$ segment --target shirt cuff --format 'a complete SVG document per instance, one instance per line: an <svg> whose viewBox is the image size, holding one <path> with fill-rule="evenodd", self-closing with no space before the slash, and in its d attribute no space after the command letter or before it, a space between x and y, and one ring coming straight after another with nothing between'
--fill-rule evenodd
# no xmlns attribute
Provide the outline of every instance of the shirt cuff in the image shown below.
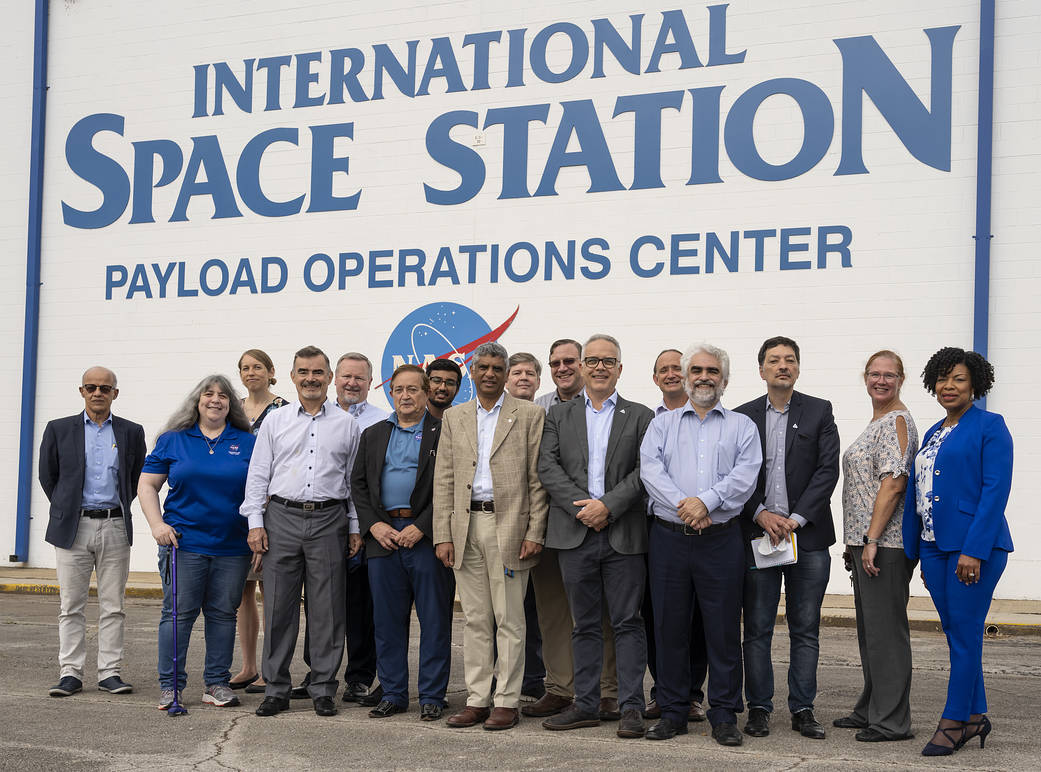
<svg viewBox="0 0 1041 772"><path fill-rule="evenodd" d="M760 504L757 508L753 517L753 522L759 525L758 520L760 513L767 509L764 504Z"/></svg>
<svg viewBox="0 0 1041 772"><path fill-rule="evenodd" d="M263 513L255 513L248 515L248 526L250 529L257 528L264 528L264 517Z"/></svg>
<svg viewBox="0 0 1041 772"><path fill-rule="evenodd" d="M807 525L808 521L800 515L793 513L789 514L789 518L797 523L799 527L803 527Z"/></svg>
<svg viewBox="0 0 1041 772"><path fill-rule="evenodd" d="M704 504L709 514L714 511L720 508L722 501L721 497L711 489L697 495L697 496Z"/></svg>

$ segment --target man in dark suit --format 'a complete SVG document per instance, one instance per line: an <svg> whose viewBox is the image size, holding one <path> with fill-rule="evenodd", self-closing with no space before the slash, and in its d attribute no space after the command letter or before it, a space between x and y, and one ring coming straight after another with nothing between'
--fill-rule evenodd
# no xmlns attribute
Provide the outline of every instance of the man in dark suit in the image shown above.
<svg viewBox="0 0 1041 772"><path fill-rule="evenodd" d="M780 336L765 340L758 353L759 373L767 385L767 394L736 408L756 423L763 448L763 463L755 492L747 502L742 513L747 568L744 593L744 636L745 692L750 714L744 732L755 737L768 735L773 693L771 645L782 579L785 587L786 615L791 642L788 704L792 717L792 729L811 739L824 739L825 729L813 716L818 661L820 610L830 575L830 546L836 542L830 502L839 474L839 438L830 402L793 391L800 372L800 352L796 341ZM797 563L757 570L750 543L752 539L766 534L774 545L796 533Z"/></svg>
<svg viewBox="0 0 1041 772"><path fill-rule="evenodd" d="M119 677L124 645L124 592L128 574L133 533L130 504L135 497L146 452L143 427L111 414L111 404L118 395L116 374L103 367L92 367L83 374L80 392L85 402L84 412L47 423L40 448L39 481L51 504L45 540L56 547L56 563L60 594L59 635L60 682L48 691L51 696L64 697L81 691L86 651L84 610L88 596L91 573L96 570L99 609L97 673L99 689L113 693L130 693L133 688Z"/></svg>
<svg viewBox="0 0 1041 772"><path fill-rule="evenodd" d="M374 605L375 641L380 654L376 664L383 698L368 714L375 718L388 717L407 709L409 622L413 600L421 628L418 686L422 721L436 721L442 716L450 670L451 648L451 623L454 582L451 571L436 558L431 538L433 529L433 476L441 422L427 412L429 382L424 370L414 365L401 365L391 375L391 393L395 412L369 427L362 434L351 478L360 529L364 537Z"/></svg>
<svg viewBox="0 0 1041 772"><path fill-rule="evenodd" d="M639 475L639 452L643 436L654 413L647 407L624 399L615 390L622 368L619 343L608 335L595 335L586 343L582 365L585 393L551 408L547 416L539 458L539 476L550 498L546 545L556 550L574 622L572 637L575 703L543 722L545 729L563 730L599 725L600 681L603 648L602 607L605 603L614 633L621 718L616 734L622 738L643 737L643 677L646 666L646 636L640 612L646 577L644 556L647 550L646 503Z"/></svg>

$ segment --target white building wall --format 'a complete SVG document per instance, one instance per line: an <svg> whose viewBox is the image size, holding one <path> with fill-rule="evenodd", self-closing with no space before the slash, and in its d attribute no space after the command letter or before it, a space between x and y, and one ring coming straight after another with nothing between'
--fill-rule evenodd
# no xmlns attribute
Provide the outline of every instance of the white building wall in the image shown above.
<svg viewBox="0 0 1041 772"><path fill-rule="evenodd" d="M372 14L367 3L252 3L248 16L213 3L187 2L159 14L147 4L118 0L103 8L84 3L57 4L52 11L37 441L47 420L82 407L74 388L83 369L98 362L115 369L121 382L116 412L145 424L149 440L183 396L204 373L232 371L242 349L263 347L286 377L293 350L314 342L332 355L359 348L377 362L398 320L426 303L453 302L471 307L493 327L520 308L502 341L510 351L529 350L545 358L550 340L607 331L621 340L626 368L619 387L631 399L659 401L649 373L656 352L704 338L729 349L734 365L726 404L734 406L762 392L754 355L763 338L781 333L801 341L804 361L800 389L832 399L845 448L870 418L870 406L858 377L867 354L883 347L898 350L908 366L904 397L922 432L941 415L916 378L929 355L942 345L972 346L972 329L979 2L817 2L795 8L782 0L734 0L727 9L727 52L748 50L744 63L678 71L675 56L663 57L661 73L631 75L608 61L605 78L589 78L590 66L566 84L542 83L527 71L524 87L505 88L506 54L493 54L489 89L448 94L436 79L429 96L408 99L388 84L384 100L264 112L264 84L258 73L253 112L246 115L225 98L225 115L192 118L194 64L225 62L241 74L242 59L325 51L314 93L329 89L329 50L386 43L396 52L418 39L421 72L434 37L451 37L465 84L472 81L472 66L460 43L466 33L527 27L528 38L553 21L571 21L588 33L591 19L606 17L621 28L636 9L631 2L394 4ZM503 128L489 127L478 150L488 175L478 196L454 207L424 201L423 183L450 189L460 177L431 159L423 141L430 122L449 110L472 110L549 103L548 122L530 127L528 189L536 190L566 101L592 99L622 184L633 180L633 118L611 118L618 96L722 85L723 120L739 96L757 84L776 77L805 79L824 91L834 112L835 134L824 158L804 175L770 183L745 177L721 151L719 184L690 186L691 100L663 116L662 189L586 193L590 175L580 166L560 171L556 196L501 200ZM999 376L989 407L1004 413L1016 439L1017 469L1009 515L1018 547L997 595L1036 598L1037 526L1022 512L1041 491L1031 472L1041 450L1041 426L1029 407L1039 319L1028 280L1037 277L1039 194L1036 143L1041 75L1034 46L1041 16L1029 1L998 4L991 356ZM99 112L126 116L124 137L100 133L93 144L133 175L133 142L171 138L188 158L194 136L217 135L234 184L236 159L248 140L267 128L297 127L300 145L274 145L261 166L264 191L281 202L307 191L311 150L308 126L353 120L354 141L340 140L336 152L350 155L350 172L335 181L338 196L362 190L358 211L263 218L238 203L244 217L214 220L209 198L197 197L188 207L189 222L167 223L184 176L154 191L155 223L130 223L130 208L110 226L85 231L63 222L62 201L87 211L102 202L98 190L76 175L65 160L65 139L78 120ZM301 276L311 253L416 248L426 251L428 271L440 246L593 239L610 242L611 274L599 280L488 281L430 286L368 287L364 276L348 279L347 290L309 291ZM863 152L870 174L835 176L840 156L842 63L835 39L872 35L927 107L930 99L930 52L924 29L961 25L954 40L951 171L936 170L914 159L868 98L864 98ZM746 241L739 271L704 273L704 234L696 244L698 275L636 277L629 265L629 247L637 237L845 224L853 231L852 267L780 271L775 238L762 272L751 270ZM291 272L281 293L184 297L105 297L105 266L184 262L193 286L203 262L282 256ZM775 97L760 109L754 129L757 147L772 164L792 159L803 139L801 116L790 100ZM1 232L24 240L28 119L23 153L5 159L3 194L24 212ZM44 542L46 500L35 489L30 564L53 565L53 553ZM26 79L2 90L9 115L27 114L32 19L25 19ZM710 44L707 5L683 5L699 56L706 60ZM132 568L152 569L155 551L143 518L138 518ZM666 4L643 4L645 59ZM0 452L12 454L3 490L14 492L16 424ZM850 591L835 546L831 592ZM0 352L20 372L20 337L11 337ZM21 281L6 308L21 330ZM14 508L0 513L0 529L13 543ZM12 271L24 271L23 245L8 250ZM293 78L284 77L283 105L293 104ZM559 38L550 48L557 68L566 63ZM460 127L451 136L469 145L474 131ZM275 391L292 396L288 376Z"/></svg>

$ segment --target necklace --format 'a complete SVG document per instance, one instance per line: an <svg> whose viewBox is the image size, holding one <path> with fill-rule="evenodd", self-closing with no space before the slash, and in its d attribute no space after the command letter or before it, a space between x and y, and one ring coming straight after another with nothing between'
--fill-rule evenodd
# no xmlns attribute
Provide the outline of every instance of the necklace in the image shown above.
<svg viewBox="0 0 1041 772"><path fill-rule="evenodd" d="M223 435L224 429L222 429L221 433L215 438L211 440L204 434L202 435L205 442L208 447L209 452L210 456L214 454L215 449Z"/></svg>

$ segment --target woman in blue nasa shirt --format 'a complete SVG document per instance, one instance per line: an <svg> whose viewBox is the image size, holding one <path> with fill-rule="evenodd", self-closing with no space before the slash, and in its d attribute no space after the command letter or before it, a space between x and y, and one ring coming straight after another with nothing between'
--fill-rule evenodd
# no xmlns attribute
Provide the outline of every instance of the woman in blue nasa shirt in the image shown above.
<svg viewBox="0 0 1041 772"><path fill-rule="evenodd" d="M242 502L249 463L255 441L240 402L227 378L214 374L198 384L162 430L152 453L146 458L137 494L159 549L159 569L163 580L164 600L158 634L160 695L159 709L166 709L186 685L185 659L192 627L200 611L204 612L206 649L203 702L220 707L240 704L228 685L234 648L237 610L252 555L246 541L248 526L238 510ZM170 556L171 545L178 547L177 562L177 670L174 674ZM169 482L169 491L161 512L158 491Z"/></svg>

